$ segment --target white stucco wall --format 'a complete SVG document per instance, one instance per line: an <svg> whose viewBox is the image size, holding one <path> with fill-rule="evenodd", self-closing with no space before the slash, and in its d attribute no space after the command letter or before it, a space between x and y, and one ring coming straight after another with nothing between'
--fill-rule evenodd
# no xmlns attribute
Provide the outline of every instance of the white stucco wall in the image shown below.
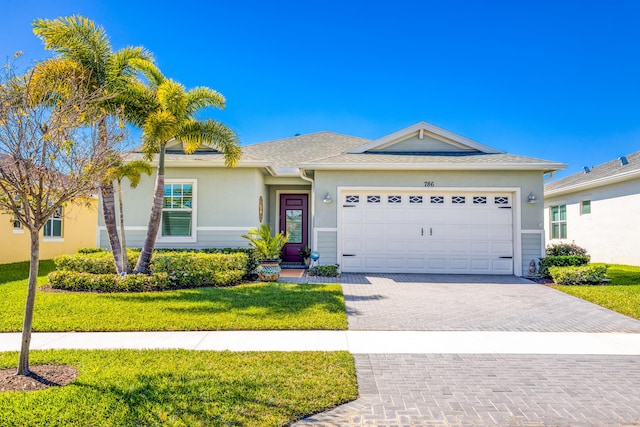
<svg viewBox="0 0 640 427"><path fill-rule="evenodd" d="M640 266L640 179L636 179L603 187L588 189L554 197L545 197L545 232L548 244L559 242L565 242L574 243L588 250L593 262L598 262L633 265ZM567 240L551 239L550 230L550 207L555 205L566 205L567 219ZM583 200L591 200L591 214L580 215L580 205Z"/></svg>

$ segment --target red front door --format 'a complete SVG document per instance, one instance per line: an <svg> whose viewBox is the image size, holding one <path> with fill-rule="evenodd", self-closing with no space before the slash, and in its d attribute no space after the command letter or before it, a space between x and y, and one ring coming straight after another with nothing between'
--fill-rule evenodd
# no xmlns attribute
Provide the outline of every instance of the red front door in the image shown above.
<svg viewBox="0 0 640 427"><path fill-rule="evenodd" d="M280 219L279 232L289 232L289 241L284 247L282 253L282 258L283 262L302 262L303 258L299 255L299 251L308 245L308 194L280 194Z"/></svg>

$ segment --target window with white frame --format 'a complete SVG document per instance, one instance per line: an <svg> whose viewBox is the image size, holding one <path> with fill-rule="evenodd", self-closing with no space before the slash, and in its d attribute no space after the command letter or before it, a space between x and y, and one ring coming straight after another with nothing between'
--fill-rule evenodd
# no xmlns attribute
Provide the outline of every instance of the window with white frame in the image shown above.
<svg viewBox="0 0 640 427"><path fill-rule="evenodd" d="M161 237L176 237L181 238L192 237L193 233L194 181L175 182L165 182L164 189L163 208L162 212L161 233Z"/></svg>
<svg viewBox="0 0 640 427"><path fill-rule="evenodd" d="M591 201L589 200L582 200L580 206L580 211L581 215L586 215L591 213Z"/></svg>
<svg viewBox="0 0 640 427"><path fill-rule="evenodd" d="M43 228L43 234L45 238L61 238L63 230L62 207L58 207L53 214L48 220L45 224Z"/></svg>
<svg viewBox="0 0 640 427"><path fill-rule="evenodd" d="M567 237L566 205L559 205L550 207L551 217L551 239L566 239Z"/></svg>

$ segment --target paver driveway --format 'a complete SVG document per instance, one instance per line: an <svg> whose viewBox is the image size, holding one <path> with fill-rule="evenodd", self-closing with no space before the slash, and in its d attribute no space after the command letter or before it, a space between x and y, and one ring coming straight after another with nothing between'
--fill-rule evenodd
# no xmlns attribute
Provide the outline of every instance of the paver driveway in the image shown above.
<svg viewBox="0 0 640 427"><path fill-rule="evenodd" d="M562 355L551 352L547 355L481 354L370 354L355 356L360 394L359 399L328 412L300 421L295 425L354 426L604 426L640 425L640 356ZM341 278L349 320L349 329L364 330L511 331L570 332L617 332L640 333L640 321L630 318L543 286L515 277L488 276L378 275L345 275Z"/></svg>

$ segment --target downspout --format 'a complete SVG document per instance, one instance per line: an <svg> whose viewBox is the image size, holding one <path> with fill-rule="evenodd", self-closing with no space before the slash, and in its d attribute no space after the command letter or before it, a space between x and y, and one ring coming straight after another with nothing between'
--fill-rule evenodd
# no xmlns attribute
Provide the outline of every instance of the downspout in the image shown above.
<svg viewBox="0 0 640 427"><path fill-rule="evenodd" d="M312 245L310 245L314 250L318 248L315 247L316 244L315 239L315 183L314 179L306 176L304 169L300 168L299 173L300 178L306 181L311 183L311 195L310 199L311 209L311 237L312 241Z"/></svg>

